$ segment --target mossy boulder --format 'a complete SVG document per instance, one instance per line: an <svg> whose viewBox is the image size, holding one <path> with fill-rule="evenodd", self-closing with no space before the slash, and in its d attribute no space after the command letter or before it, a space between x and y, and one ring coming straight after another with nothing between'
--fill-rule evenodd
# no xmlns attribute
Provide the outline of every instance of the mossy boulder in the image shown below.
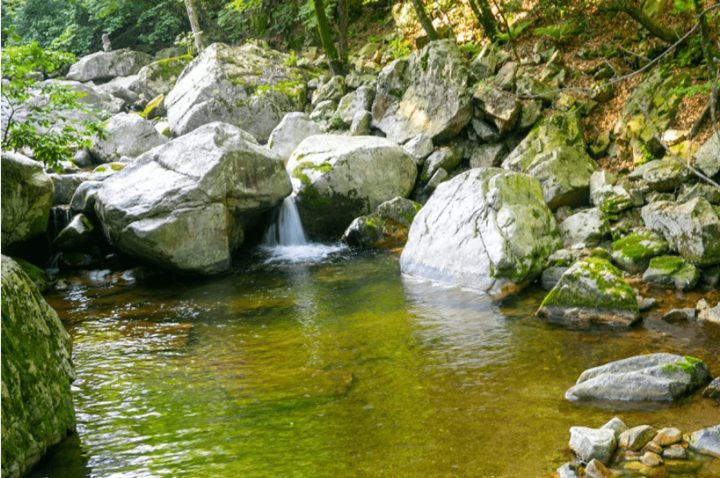
<svg viewBox="0 0 720 478"><path fill-rule="evenodd" d="M436 141L447 140L457 135L472 118L472 110L471 97L468 91L468 80L469 72L466 62L453 40L439 40L431 42L421 50L415 52L405 59L396 60L385 67L378 77L376 94L372 109L372 125L385 133L390 140L402 143L420 134L426 134Z"/></svg>
<svg viewBox="0 0 720 478"><path fill-rule="evenodd" d="M642 196L635 194L622 184L618 184L618 179L613 173L602 170L594 172L591 176L589 186L591 203L600 209L608 218L616 218L619 213L636 206L642 206L644 202Z"/></svg>
<svg viewBox="0 0 720 478"><path fill-rule="evenodd" d="M550 208L554 210L562 206L576 207L586 205L589 199L590 177L597 168L595 163L586 152L579 119L575 113L556 114L537 125L503 162L502 166L507 169L524 172L538 179L542 186L544 199Z"/></svg>
<svg viewBox="0 0 720 478"><path fill-rule="evenodd" d="M2 248L4 249L13 245L44 233L47 229L51 209L54 199L54 184L49 175L44 172L42 164L24 156L16 153L3 152L1 161L2 195Z"/></svg>
<svg viewBox="0 0 720 478"><path fill-rule="evenodd" d="M650 260L654 257L666 254L669 250L669 246L662 236L652 231L644 229L639 229L634 232L624 237L613 242L611 246L613 260L623 269L629 272L635 273L642 272L646 269Z"/></svg>
<svg viewBox="0 0 720 478"><path fill-rule="evenodd" d="M405 273L440 282L487 292L499 298L520 289L540 275L549 255L561 246L560 237L554 217L542 199L542 192L537 180L528 175L498 168L479 168L470 170L440 184L415 218L409 233L409 239L400 259L401 270Z"/></svg>
<svg viewBox="0 0 720 478"><path fill-rule="evenodd" d="M363 248L392 249L404 246L407 241L409 229L415 216L421 207L419 203L405 198L397 197L380 205L372 214L356 218L345 231L341 240L349 245Z"/></svg>
<svg viewBox="0 0 720 478"><path fill-rule="evenodd" d="M262 42L254 42L235 47L220 43L210 45L184 69L172 89L166 96L165 105L173 134L179 136L210 122L221 121L238 127L252 134L258 141L265 142L273 129L281 120L286 113L303 110L306 99L306 82L301 70L290 65L289 56L272 49Z"/></svg>
<svg viewBox="0 0 720 478"><path fill-rule="evenodd" d="M71 358L71 340L54 310L45 302L36 286L17 263L6 256L2 256L2 437L2 477L21 477L44 455L48 448L58 443L75 428L75 418L70 387L75 376Z"/></svg>
<svg viewBox="0 0 720 478"><path fill-rule="evenodd" d="M673 191L690 177L690 171L672 158L666 158L661 160L654 160L640 166L633 171L629 176L630 179L642 179L653 191L664 192Z"/></svg>
<svg viewBox="0 0 720 478"><path fill-rule="evenodd" d="M566 392L565 399L572 401L642 402L674 402L686 396L706 384L710 378L709 370L704 362L698 358L664 353L654 353L631 357L586 370L580 376L575 385Z"/></svg>
<svg viewBox="0 0 720 478"><path fill-rule="evenodd" d="M156 97L160 95L165 95L170 92L179 76L192 59L191 55L184 55L175 57L157 60L145 66L139 71L137 80L132 84L131 89L141 94L148 100Z"/></svg>
<svg viewBox="0 0 720 478"><path fill-rule="evenodd" d="M370 213L382 203L396 197L407 197L413 188L417 174L416 164L405 150L387 139L371 136L316 135L307 138L297 147L288 161L287 168L298 185L297 204L305 229L311 237L337 239L356 217Z"/></svg>
<svg viewBox="0 0 720 478"><path fill-rule="evenodd" d="M697 284L700 278L700 270L680 257L676 256L659 256L650 260L649 265L643 275L643 280L649 283L674 287L680 290L688 290L694 288Z"/></svg>
<svg viewBox="0 0 720 478"><path fill-rule="evenodd" d="M101 51L83 57L70 67L67 77L68 80L84 82L109 80L118 77L130 76L136 74L144 66L150 63L153 59L151 56L144 53L127 49L120 49L107 52Z"/></svg>
<svg viewBox="0 0 720 478"><path fill-rule="evenodd" d="M538 317L546 321L576 327L585 327L596 325L618 327L629 327L639 319L639 308L635 292L623 279L621 272L607 260L594 257L588 257L573 264L563 275L558 283L546 296L537 312Z"/></svg>
<svg viewBox="0 0 720 478"><path fill-rule="evenodd" d="M705 199L701 197L697 197L683 203L679 203L668 201L660 201L654 202L642 208L642 217L646 227L662 235L670 245L672 249L677 251L683 258L698 266L709 266L720 263L720 218L715 208Z"/></svg>

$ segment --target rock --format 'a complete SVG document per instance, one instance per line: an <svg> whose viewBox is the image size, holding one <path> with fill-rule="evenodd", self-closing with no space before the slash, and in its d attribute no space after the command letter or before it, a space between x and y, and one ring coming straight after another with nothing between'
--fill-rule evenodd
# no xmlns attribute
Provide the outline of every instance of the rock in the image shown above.
<svg viewBox="0 0 720 478"><path fill-rule="evenodd" d="M258 141L265 142L274 128L288 112L303 110L307 86L300 70L286 65L288 56L259 43L247 43L235 48L218 42L207 47L189 64L178 78L173 88L166 96L165 105L173 134L179 136L187 133L202 125L215 121L220 121L234 125L252 134Z"/></svg>
<svg viewBox="0 0 720 478"><path fill-rule="evenodd" d="M695 319L696 314L696 310L693 308L676 309L672 309L663 315L662 319L669 322L686 321Z"/></svg>
<svg viewBox="0 0 720 478"><path fill-rule="evenodd" d="M703 393L703 397L713 399L720 401L720 377L713 380L705 389Z"/></svg>
<svg viewBox="0 0 720 478"><path fill-rule="evenodd" d="M97 90L107 93L123 101L127 105L133 105L140 102L140 96L131 89L134 84L137 80L137 75L133 75L126 77L118 77L104 84L97 86Z"/></svg>
<svg viewBox="0 0 720 478"><path fill-rule="evenodd" d="M123 100L97 88L91 83L82 83L74 81L52 79L42 82L44 86L52 85L66 88L80 94L78 101L93 111L81 111L77 109L61 111L56 114L67 122L90 120L95 121L101 119L104 113L116 114L122 110L125 104Z"/></svg>
<svg viewBox="0 0 720 478"><path fill-rule="evenodd" d="M497 129L484 121L477 119L473 119L471 122L472 130L477 136L480 141L484 143L497 143L500 139L500 135Z"/></svg>
<svg viewBox="0 0 720 478"><path fill-rule="evenodd" d="M613 401L658 402L673 402L689 394L707 382L709 375L707 367L701 360L691 357L686 357L665 353L655 353L636 356L610 363L584 371L574 386L566 392L565 398L570 401L598 400Z"/></svg>
<svg viewBox="0 0 720 478"><path fill-rule="evenodd" d="M329 121L333 118L337 105L336 103L330 100L326 100L318 103L310 114L310 119L314 121L320 121L324 122Z"/></svg>
<svg viewBox="0 0 720 478"><path fill-rule="evenodd" d="M634 451L638 451L644 447L647 443L651 441L656 434L656 430L647 425L641 425L629 429L621 433L618 439L618 444L620 448Z"/></svg>
<svg viewBox="0 0 720 478"><path fill-rule="evenodd" d="M701 183L696 183L694 184L684 184L682 192L677 196L677 201L681 203L686 202L696 197L703 197L710 203L714 205L720 205L720 189L709 184Z"/></svg>
<svg viewBox="0 0 720 478"><path fill-rule="evenodd" d="M379 205L377 209L370 215L356 218L345 231L341 240L351 246L368 248L385 249L391 249L404 246L407 241L408 232L414 218L421 205L408 199L397 197Z"/></svg>
<svg viewBox="0 0 720 478"><path fill-rule="evenodd" d="M597 459L592 459L587 465L585 469L585 478L609 478L613 476L613 475L604 464Z"/></svg>
<svg viewBox="0 0 720 478"><path fill-rule="evenodd" d="M648 266L651 259L669 252L669 247L666 241L659 235L655 232L643 229L639 229L634 232L624 237L613 242L611 246L613 260L623 269L632 273L636 273L643 272Z"/></svg>
<svg viewBox="0 0 720 478"><path fill-rule="evenodd" d="M699 453L712 456L716 458L720 458L720 425L716 425L696 431L691 434L688 441L690 449Z"/></svg>
<svg viewBox="0 0 720 478"><path fill-rule="evenodd" d="M537 178L541 183L545 200L552 210L565 205L575 207L584 205L588 202L590 177L597 167L594 162L585 151L585 146L577 117L571 113L554 116L536 126L503 162L503 168L525 172Z"/></svg>
<svg viewBox="0 0 720 478"><path fill-rule="evenodd" d="M356 217L370 213L382 203L398 196L407 197L413 188L417 174L416 164L403 148L383 138L368 136L317 135L306 138L295 150L288 163L288 171L301 182L297 195L297 204L306 232L312 236L338 237Z"/></svg>
<svg viewBox="0 0 720 478"><path fill-rule="evenodd" d="M469 161L471 168L486 167L499 167L503 158L506 154L507 150L504 144L482 144L474 148Z"/></svg>
<svg viewBox="0 0 720 478"><path fill-rule="evenodd" d="M703 198L694 198L687 202L680 204L667 201L654 202L642 208L641 214L645 225L650 229L662 234L673 249L678 251L683 258L696 265L703 266L708 266L720 263L720 243L717 239L720 235L720 219L717 213L710 204Z"/></svg>
<svg viewBox="0 0 720 478"><path fill-rule="evenodd" d="M498 86L504 90L510 91L514 90L515 86L518 69L519 66L517 62L513 61L507 61L500 69L495 77L494 81Z"/></svg>
<svg viewBox="0 0 720 478"><path fill-rule="evenodd" d="M716 304L714 307L710 307L705 299L700 299L697 304L696 308L698 312L698 320L712 322L720 324L720 303Z"/></svg>
<svg viewBox="0 0 720 478"><path fill-rule="evenodd" d="M420 134L406 142L403 146L405 150L415 161L419 165L423 164L426 158L432 153L434 148L432 140L430 137L424 134Z"/></svg>
<svg viewBox="0 0 720 478"><path fill-rule="evenodd" d="M475 89L473 93L473 97L487 118L492 119L500 134L504 135L513 129L519 117L522 105L515 98L508 94L481 82Z"/></svg>
<svg viewBox="0 0 720 478"><path fill-rule="evenodd" d="M370 111L358 111L353 118L350 127L349 131L351 135L356 136L362 136L367 135L370 133L372 117Z"/></svg>
<svg viewBox="0 0 720 478"><path fill-rule="evenodd" d="M429 194L437 188L442 182L446 181L449 177L449 173L443 168L439 168L433 175L430 179L425 186L424 191Z"/></svg>
<svg viewBox="0 0 720 478"><path fill-rule="evenodd" d="M581 248L593 246L599 244L610 232L607 222L598 208L593 208L577 212L566 219L559 224L559 230L565 246L575 246Z"/></svg>
<svg viewBox="0 0 720 478"><path fill-rule="evenodd" d="M653 441L649 441L651 442L646 443L643 447L639 452L640 453L650 452L659 455L662 453L663 447Z"/></svg>
<svg viewBox="0 0 720 478"><path fill-rule="evenodd" d="M94 139L91 149L92 154L98 162L105 163L117 161L123 156L134 158L156 146L166 143L168 139L157 132L152 123L133 113L121 113L112 117L106 125L104 137Z"/></svg>
<svg viewBox="0 0 720 478"><path fill-rule="evenodd" d="M720 172L720 136L716 134L712 134L704 144L699 149L695 155L695 164L706 176L713 177Z"/></svg>
<svg viewBox="0 0 720 478"><path fill-rule="evenodd" d="M657 301L655 298L651 298L641 297L638 296L638 300L639 308L640 312L645 312L657 306Z"/></svg>
<svg viewBox="0 0 720 478"><path fill-rule="evenodd" d="M667 286L673 286L677 289L682 290L690 290L696 286L700 277L700 272L695 266L685 261L683 258L675 256L659 256L650 260L649 265L643 276L643 280L650 283Z"/></svg>
<svg viewBox="0 0 720 478"><path fill-rule="evenodd" d="M538 317L549 322L573 326L586 327L593 325L620 326L629 327L639 319L639 309L634 291L623 279L620 271L604 259L590 257L574 263L563 275L558 283L545 298L537 312Z"/></svg>
<svg viewBox="0 0 720 478"><path fill-rule="evenodd" d="M665 467L650 467L638 461L631 461L623 463L623 468L628 472L630 476L640 476L650 478L667 478L668 473Z"/></svg>
<svg viewBox="0 0 720 478"><path fill-rule="evenodd" d="M619 438L620 434L628 430L627 426L619 417L614 417L604 425L600 428L613 430L616 438Z"/></svg>
<svg viewBox="0 0 720 478"><path fill-rule="evenodd" d="M663 450L662 457L665 459L678 460L682 460L686 459L687 455L686 449L681 445L673 445Z"/></svg>
<svg viewBox="0 0 720 478"><path fill-rule="evenodd" d="M90 178L91 174L84 172L80 173L68 174L58 174L54 173L48 174L54 185L54 194L53 205L58 205L69 204L75 192L79 185Z"/></svg>
<svg viewBox="0 0 720 478"><path fill-rule="evenodd" d="M663 463L662 457L659 454L649 451L644 453L640 461L647 466L652 467L656 467L662 465Z"/></svg>
<svg viewBox="0 0 720 478"><path fill-rule="evenodd" d="M349 125L352 123L353 118L358 112L365 111L369 112L372 108L372 104L375 97L375 90L368 86L361 86L360 88L347 94L340 99L336 112L336 115L342 120L344 124Z"/></svg>
<svg viewBox="0 0 720 478"><path fill-rule="evenodd" d="M711 287L717 287L720 282L720 266L713 266L702 269L701 278L702 283Z"/></svg>
<svg viewBox="0 0 720 478"><path fill-rule="evenodd" d="M94 207L97 190L101 187L102 183L101 181L83 181L76 189L70 201L70 209L75 213L82 213L86 215L94 215Z"/></svg>
<svg viewBox="0 0 720 478"><path fill-rule="evenodd" d="M91 167L93 164L92 158L88 149L82 148L75 153L73 157L73 162L77 166L82 168Z"/></svg>
<svg viewBox="0 0 720 478"><path fill-rule="evenodd" d="M50 212L54 197L54 185L52 180L44 171L41 163L32 160L20 154L8 152L3 152L1 162L2 171L0 175L2 183L1 191L2 221L2 245L3 249L41 234L47 230Z"/></svg>
<svg viewBox="0 0 720 478"><path fill-rule="evenodd" d="M108 80L117 77L123 77L136 74L143 67L152 61L152 57L147 54L127 49L121 49L108 52L97 52L83 57L76 63L71 66L67 76L68 80L78 81L83 82L101 80Z"/></svg>
<svg viewBox="0 0 720 478"><path fill-rule="evenodd" d="M522 287L540 274L550 253L559 247L559 234L551 213L541 199L542 193L536 180L526 175L495 168L469 170L440 185L416 217L410 230L409 239L400 259L401 270L405 273L459 286L485 291L499 297Z"/></svg>
<svg viewBox="0 0 720 478"><path fill-rule="evenodd" d="M253 225L258 216L275 206L291 192L291 185L280 158L257 144L251 135L231 125L216 122L203 126L188 134L173 140L142 155L124 169L108 177L97 191L95 208L105 234L109 241L123 252L171 269L209 275L226 272L231 267L231 254L244 242L244 229Z"/></svg>
<svg viewBox="0 0 720 478"><path fill-rule="evenodd" d="M270 135L268 142L268 148L282 158L286 163L295 149L306 137L322 134L322 129L319 124L311 120L307 114L298 112L286 114Z"/></svg>
<svg viewBox="0 0 720 478"><path fill-rule="evenodd" d="M189 54L157 60L145 66L139 70L136 81L131 85L130 89L142 95L148 100L156 97L160 95L167 95L173 88L177 80L192 58Z"/></svg>
<svg viewBox="0 0 720 478"><path fill-rule="evenodd" d="M630 179L635 179L642 178L652 190L660 192L672 191L689 178L691 173L672 158L666 158L664 159L651 161L636 168L629 176Z"/></svg>
<svg viewBox="0 0 720 478"><path fill-rule="evenodd" d="M672 427L667 427L659 430L655 436L652 441L662 446L669 446L678 443L682 441L682 432L678 428Z"/></svg>
<svg viewBox="0 0 720 478"><path fill-rule="evenodd" d="M54 249L61 251L82 251L90 242L94 228L92 224L84 214L76 214L67 226L61 230L53 242Z"/></svg>
<svg viewBox="0 0 720 478"><path fill-rule="evenodd" d="M438 169L442 168L447 172L451 172L461 163L463 158L461 149L454 146L444 146L433 152L425 161L421 176L422 181L427 182L435 173Z"/></svg>
<svg viewBox="0 0 720 478"><path fill-rule="evenodd" d="M544 289L549 291L555 287L564 273L566 272L568 268L563 266L553 266L547 268L542 272L541 279L541 284Z"/></svg>
<svg viewBox="0 0 720 478"><path fill-rule="evenodd" d="M442 141L456 136L472 118L471 98L467 91L469 72L462 55L453 41L449 40L432 41L421 50L415 52L405 59L396 60L385 67L378 77L376 96L372 106L373 126L384 132L390 140L401 143L420 134L426 134L435 141Z"/></svg>
<svg viewBox="0 0 720 478"><path fill-rule="evenodd" d="M556 471L558 474L558 478L579 478L579 474L578 476L575 465L570 463L566 463L559 467Z"/></svg>
<svg viewBox="0 0 720 478"><path fill-rule="evenodd" d="M611 215L617 214L634 206L642 206L642 198L636 198L621 185L616 185L617 180L613 174L602 170L592 172L589 185L591 203L597 207L606 214Z"/></svg>
<svg viewBox="0 0 720 478"><path fill-rule="evenodd" d="M47 304L34 284L17 263L6 256L2 256L2 396L2 476L23 476L45 453L50 447L62 441L67 434L75 429L75 418L70 387L75 376L71 358L71 339L53 309Z"/></svg>
<svg viewBox="0 0 720 478"><path fill-rule="evenodd" d="M344 76L333 76L330 80L323 84L316 90L312 96L312 100L311 104L315 106L321 102L326 101L331 101L336 104L345 94L346 88Z"/></svg>
<svg viewBox="0 0 720 478"><path fill-rule="evenodd" d="M499 62L500 58L498 54L498 48L496 44L488 43L483 48L472 60L469 66L471 74L476 81L485 79L495 75Z"/></svg>
<svg viewBox="0 0 720 478"><path fill-rule="evenodd" d="M570 428L570 437L569 446L575 453L580 461L587 463L594 459L604 463L608 463L616 450L617 444L614 432L608 429L596 429L585 427L579 427L575 426Z"/></svg>

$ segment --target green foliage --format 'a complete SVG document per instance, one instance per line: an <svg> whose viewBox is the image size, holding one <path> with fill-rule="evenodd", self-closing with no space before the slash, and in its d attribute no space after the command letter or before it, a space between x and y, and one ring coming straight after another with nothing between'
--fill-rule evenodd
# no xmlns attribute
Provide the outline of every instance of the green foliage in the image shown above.
<svg viewBox="0 0 720 478"><path fill-rule="evenodd" d="M515 39L519 37L526 29L534 23L534 20L522 20L510 26L510 32L499 32L497 35L497 40L502 42L506 42L510 40L510 38Z"/></svg>
<svg viewBox="0 0 720 478"><path fill-rule="evenodd" d="M561 44L566 42L584 30L581 22L577 20L570 20L559 23L548 25L547 26L535 28L533 32L534 35L551 39L556 43Z"/></svg>
<svg viewBox="0 0 720 478"><path fill-rule="evenodd" d="M92 135L102 135L102 127L98 122L86 120L78 122L58 121L62 116L57 112L71 110L85 112L90 112L79 101L83 95L64 85L37 81L41 77L55 72L74 60L74 56L70 53L45 50L36 41L23 45L5 46L2 51L2 74L4 81L2 91L3 100L7 107L3 112L8 124L2 133L2 150L18 150L26 147L33 150L35 158L45 163L49 167L57 167L59 161L71 158L74 151L79 147L89 147Z"/></svg>

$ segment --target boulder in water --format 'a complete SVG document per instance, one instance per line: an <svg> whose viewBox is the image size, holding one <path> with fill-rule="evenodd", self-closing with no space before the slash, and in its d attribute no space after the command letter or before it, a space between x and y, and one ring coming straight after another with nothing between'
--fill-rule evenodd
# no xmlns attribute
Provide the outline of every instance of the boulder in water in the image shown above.
<svg viewBox="0 0 720 478"><path fill-rule="evenodd" d="M202 125L215 121L220 121L234 125L250 133L259 141L264 142L286 113L302 110L305 104L306 82L300 70L287 65L289 56L276 51L261 43L247 43L236 48L220 43L215 43L204 49L185 69L164 101L173 135L183 135Z"/></svg>
<svg viewBox="0 0 720 478"><path fill-rule="evenodd" d="M398 197L380 204L372 214L356 218L345 231L341 240L349 245L357 247L385 249L391 249L404 246L407 241L408 232L414 218L421 206L420 204L408 199Z"/></svg>
<svg viewBox="0 0 720 478"><path fill-rule="evenodd" d="M75 428L75 418L70 387L75 376L71 358L71 339L54 311L45 301L32 281L15 261L3 255L2 260L2 432L2 476L15 477L24 475L45 453L52 446L58 443Z"/></svg>
<svg viewBox="0 0 720 478"><path fill-rule="evenodd" d="M497 168L486 168L467 171L439 185L428 201L415 218L409 233L409 239L400 259L401 270L405 273L441 282L483 291L500 296L521 288L540 274L549 255L560 246L560 237L554 218L543 200L539 182L530 176Z"/></svg>
<svg viewBox="0 0 720 478"><path fill-rule="evenodd" d="M76 63L71 66L67 76L69 80L84 82L101 80L108 80L118 77L130 76L136 74L141 68L154 60L151 56L141 52L134 51L127 49L121 49L108 52L97 52L83 57Z"/></svg>
<svg viewBox="0 0 720 478"><path fill-rule="evenodd" d="M298 208L307 232L311 236L338 237L356 217L370 213L382 203L395 197L407 197L413 188L417 174L416 164L404 149L386 139L372 136L317 135L306 138L295 150L288 163L287 167L293 177L299 181Z"/></svg>
<svg viewBox="0 0 720 478"><path fill-rule="evenodd" d="M231 254L243 243L245 229L254 225L260 215L275 206L291 192L291 185L280 158L258 144L251 135L231 125L217 122L200 127L191 133L175 139L142 155L124 169L106 179L96 193L95 208L107 239L124 252L171 269L209 275L229 271L231 264Z"/></svg>

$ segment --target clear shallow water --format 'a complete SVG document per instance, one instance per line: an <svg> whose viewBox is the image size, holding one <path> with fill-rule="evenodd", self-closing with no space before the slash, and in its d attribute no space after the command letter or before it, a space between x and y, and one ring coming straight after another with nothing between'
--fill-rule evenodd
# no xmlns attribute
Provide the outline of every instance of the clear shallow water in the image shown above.
<svg viewBox="0 0 720 478"><path fill-rule="evenodd" d="M629 332L578 332L540 324L532 315L543 293L530 291L513 300L498 305L479 295L401 277L395 255L346 256L321 264L250 265L234 276L192 283L165 276L148 277L133 284L132 276L97 272L90 276L66 279L69 288L48 297L73 336L77 379L74 385L79 437L68 439L31 477L251 477L400 476L545 477L567 458L568 428L573 425L599 426L617 413L629 424L673 425L689 431L720 422L720 407L697 396L669 409L617 412L568 404L562 394L585 368L638 353L665 351L695 355L705 359L715 374L720 373L720 329L709 324L667 324L653 318Z"/></svg>

